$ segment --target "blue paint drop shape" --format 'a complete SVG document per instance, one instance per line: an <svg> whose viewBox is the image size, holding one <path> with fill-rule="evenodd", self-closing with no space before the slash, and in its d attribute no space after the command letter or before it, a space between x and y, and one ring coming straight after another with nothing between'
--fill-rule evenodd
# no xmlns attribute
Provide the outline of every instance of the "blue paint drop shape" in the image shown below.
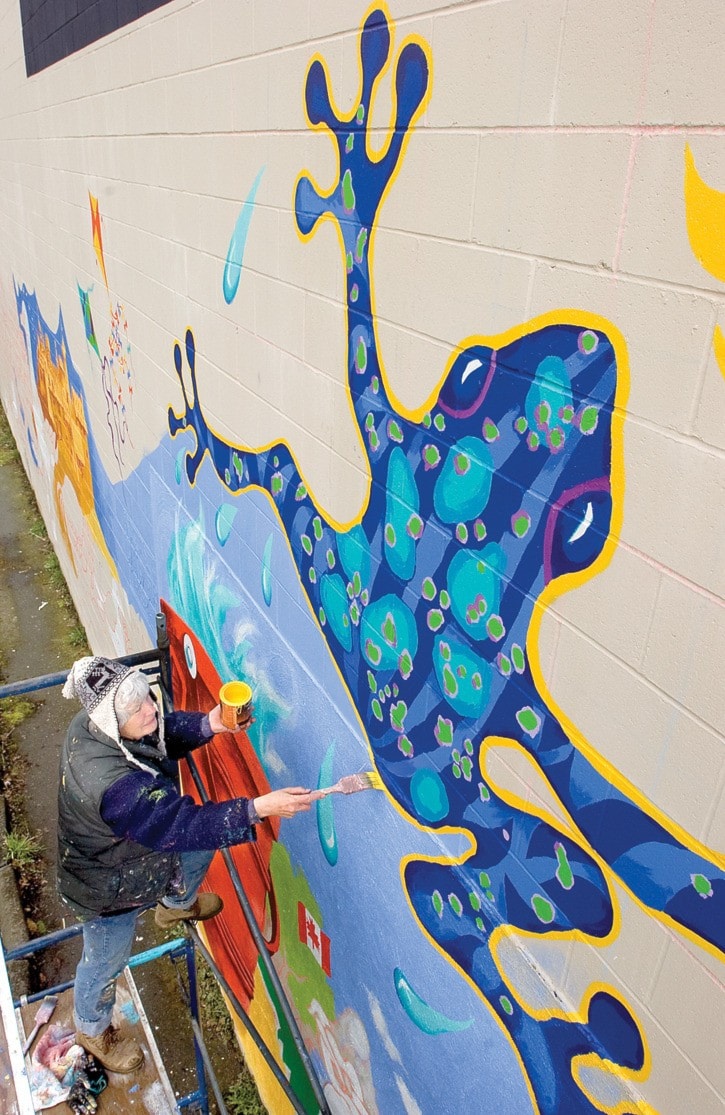
<svg viewBox="0 0 725 1115"><path fill-rule="evenodd" d="M231 533L232 525L237 513L237 507L226 503L220 506L216 512L215 525L217 538L221 545L225 545Z"/></svg>
<svg viewBox="0 0 725 1115"><path fill-rule="evenodd" d="M334 811L333 794L317 801L317 825L320 844L324 855L330 865L334 867L338 859L338 847L334 821ZM326 753L320 768L318 780L318 788L331 785L333 781L334 744L331 744Z"/></svg>
<svg viewBox="0 0 725 1115"><path fill-rule="evenodd" d="M230 242L225 265L222 284L225 301L230 305L236 295L239 285L247 236L254 211L254 201L265 168L263 166L258 173L246 199L243 204L232 235Z"/></svg>
<svg viewBox="0 0 725 1115"><path fill-rule="evenodd" d="M183 469L183 465L186 454L186 449L181 449L176 456L175 467L175 477L178 486L182 483Z"/></svg>
<svg viewBox="0 0 725 1115"><path fill-rule="evenodd" d="M458 1032L468 1029L472 1024L472 1020L459 1021L453 1020L440 1013L428 1005L413 989L401 969L395 967L394 974L395 989L399 1000L406 1013L419 1029L428 1034L436 1034L452 1032Z"/></svg>
<svg viewBox="0 0 725 1115"><path fill-rule="evenodd" d="M270 534L265 545L262 558L261 581L263 597L268 608L271 604L272 596L272 586L271 563L273 543L273 535Z"/></svg>

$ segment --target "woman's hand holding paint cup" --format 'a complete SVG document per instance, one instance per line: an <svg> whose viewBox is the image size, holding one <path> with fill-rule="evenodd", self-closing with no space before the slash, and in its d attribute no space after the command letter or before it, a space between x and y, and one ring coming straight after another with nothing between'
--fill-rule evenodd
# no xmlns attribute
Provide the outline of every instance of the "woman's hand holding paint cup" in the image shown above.
<svg viewBox="0 0 725 1115"><path fill-rule="evenodd" d="M244 681L231 681L223 685L219 692L220 705L210 714L210 724L214 728L213 714L219 710L219 716L220 730L234 732L247 729L253 721L252 688Z"/></svg>

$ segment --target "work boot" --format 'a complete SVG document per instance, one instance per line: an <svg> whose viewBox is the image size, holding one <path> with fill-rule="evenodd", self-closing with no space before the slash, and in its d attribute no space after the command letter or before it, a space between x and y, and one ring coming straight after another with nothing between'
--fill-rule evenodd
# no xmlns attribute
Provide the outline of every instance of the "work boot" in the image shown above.
<svg viewBox="0 0 725 1115"><path fill-rule="evenodd" d="M190 907L184 908L174 908L165 906L161 903L156 906L155 915L155 922L157 926L167 929L181 922L188 921L204 921L217 915L223 909L223 901L218 895L211 893L201 893Z"/></svg>
<svg viewBox="0 0 725 1115"><path fill-rule="evenodd" d="M76 1043L82 1046L87 1052L92 1054L108 1071L118 1073L131 1073L142 1065L144 1058L143 1050L132 1037L122 1037L119 1028L110 1024L100 1035L93 1037L78 1031L75 1036Z"/></svg>

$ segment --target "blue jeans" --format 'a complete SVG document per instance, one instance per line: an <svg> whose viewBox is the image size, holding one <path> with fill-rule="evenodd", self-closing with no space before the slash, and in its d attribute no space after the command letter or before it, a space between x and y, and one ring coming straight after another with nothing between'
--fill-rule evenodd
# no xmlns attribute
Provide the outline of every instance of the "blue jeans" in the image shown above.
<svg viewBox="0 0 725 1115"><path fill-rule="evenodd" d="M91 1037L99 1036L110 1024L116 995L116 980L131 956L137 918L143 910L132 910L124 913L93 919L83 924L83 953L76 972L74 999L75 1022L77 1030ZM165 905L175 908L184 908L192 905L215 852L203 851L183 853L180 857L184 888L184 894L163 900Z"/></svg>

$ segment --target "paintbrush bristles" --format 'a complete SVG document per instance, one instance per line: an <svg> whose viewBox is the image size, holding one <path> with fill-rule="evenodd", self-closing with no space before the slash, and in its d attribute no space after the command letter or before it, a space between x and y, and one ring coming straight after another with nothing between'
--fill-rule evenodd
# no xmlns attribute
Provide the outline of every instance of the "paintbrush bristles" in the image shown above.
<svg viewBox="0 0 725 1115"><path fill-rule="evenodd" d="M373 788L382 789L382 782L377 774L373 772L360 772L342 777L337 784L342 793L349 794Z"/></svg>
<svg viewBox="0 0 725 1115"><path fill-rule="evenodd" d="M361 772L341 777L333 786L321 789L316 792L321 796L337 792L345 794L350 794L370 789L383 790L383 783L377 772L369 771Z"/></svg>

